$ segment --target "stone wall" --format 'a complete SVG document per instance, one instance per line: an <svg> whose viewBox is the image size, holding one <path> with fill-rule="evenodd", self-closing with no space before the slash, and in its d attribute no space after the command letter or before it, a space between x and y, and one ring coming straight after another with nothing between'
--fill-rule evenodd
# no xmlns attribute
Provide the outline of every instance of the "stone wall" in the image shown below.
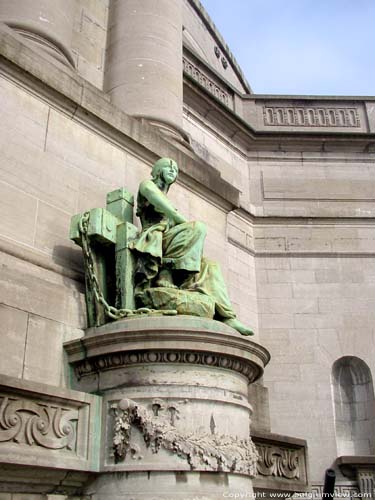
<svg viewBox="0 0 375 500"><path fill-rule="evenodd" d="M123 185L135 194L140 181L149 176L152 163L158 156L143 152L141 144L132 151L102 132L98 120L94 125L76 111L76 105L64 96L64 100L58 103L41 95L41 87L33 91L13 76L3 74L0 80L0 95L3 117L0 136L2 153L0 163L0 209L4 216L0 219L1 281L1 349L7 353L2 362L2 374L57 385L67 385L62 348L63 342L81 336L86 325L81 252L68 238L71 215L93 207L105 206L106 193ZM209 199L206 192L199 192L186 177L171 190L171 199L188 218L203 220L208 228L206 255L221 262L235 306L242 320L252 325L256 322L255 305L248 309L248 300L255 301L254 267L248 254L227 241L229 203ZM93 101L97 113L100 101ZM251 289L247 290L247 279L253 284Z"/></svg>
<svg viewBox="0 0 375 500"><path fill-rule="evenodd" d="M373 307L375 287L372 278L375 262L373 257L355 255L343 257L333 255L311 256L296 255L292 257L263 257L256 260L260 333L262 340L273 354L273 358L265 375L265 382L270 391L271 426L275 431L288 434L292 432L308 440L313 479L321 477L325 468L329 467L338 455L334 419L333 396L331 389L331 376L333 363L343 356L353 355L365 361L374 374Z"/></svg>
<svg viewBox="0 0 375 500"><path fill-rule="evenodd" d="M256 148L250 138L238 140L238 134L230 141L224 115L222 121L205 117L198 111L196 98L191 96L185 105L186 127L193 140L202 144L202 153L208 158L221 157L226 163L221 165L223 175L232 176L241 190L241 206L228 220L229 239L255 267L256 290L253 299L247 295L247 309L257 311L260 341L271 351L272 358L264 376L264 384L269 390L271 429L275 432L302 438L308 441L311 475L310 480L317 485L324 483L324 470L334 464L339 452L336 432L332 386L332 370L334 362L344 356L354 356L364 361L374 375L374 356L375 351L373 322L374 284L374 209L372 187L374 180L374 153L364 145L347 142L344 149L342 138L330 141L323 150L320 140L295 139L280 145L277 140L267 148L263 143L259 151L245 150ZM249 279L243 286L250 290ZM344 485L347 479L340 476Z"/></svg>
<svg viewBox="0 0 375 500"><path fill-rule="evenodd" d="M103 83L108 26L108 22L109 0L94 1L92 0L76 0L75 15L73 30L72 45L72 51L74 55L76 68L79 74L85 79L101 90L103 87Z"/></svg>

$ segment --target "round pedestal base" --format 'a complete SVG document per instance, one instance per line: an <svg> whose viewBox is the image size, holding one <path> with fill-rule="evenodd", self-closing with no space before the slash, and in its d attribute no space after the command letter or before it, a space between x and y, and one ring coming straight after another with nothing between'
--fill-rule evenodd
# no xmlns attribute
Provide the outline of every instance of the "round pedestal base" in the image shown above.
<svg viewBox="0 0 375 500"><path fill-rule="evenodd" d="M68 343L65 347L74 370L74 387L82 391L103 394L102 448L100 469L101 473L89 490L94 499L113 500L118 498L147 499L222 499L225 493L238 492L252 493L252 478L256 473L257 451L250 437L250 420L252 409L248 401L248 384L260 377L269 358L268 351L226 325L217 321L189 316L158 316L123 320L89 330L83 339Z"/></svg>

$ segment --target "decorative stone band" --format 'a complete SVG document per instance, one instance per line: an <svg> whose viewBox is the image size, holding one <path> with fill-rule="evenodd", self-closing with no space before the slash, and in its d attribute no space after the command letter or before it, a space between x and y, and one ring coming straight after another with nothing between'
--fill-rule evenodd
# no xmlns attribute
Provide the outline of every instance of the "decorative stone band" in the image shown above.
<svg viewBox="0 0 375 500"><path fill-rule="evenodd" d="M307 463L306 456L307 452L306 447L306 442L302 440L274 434L252 432L252 437L260 458L257 463L257 469L258 475L256 479L255 487L267 488L271 484L275 485L275 479L281 490L295 492L302 492L307 491L308 484Z"/></svg>
<svg viewBox="0 0 375 500"><path fill-rule="evenodd" d="M91 467L93 447L91 447L90 438L99 415L101 403L98 397L50 386L43 384L24 381L0 375L0 462L7 464L32 465L36 463L40 466L76 470L89 470Z"/></svg>
<svg viewBox="0 0 375 500"><path fill-rule="evenodd" d="M359 114L357 108L350 107L346 108L320 107L308 107L276 106L263 106L263 112L264 124L268 126L306 127L343 127L356 128L361 126Z"/></svg>
<svg viewBox="0 0 375 500"><path fill-rule="evenodd" d="M351 500L354 498L360 498L361 496L359 489L355 486L351 485L336 485L334 491L333 499L346 499ZM311 491L304 497L299 495L299 499L304 500L319 499L323 498L324 484L313 484L311 487Z"/></svg>
<svg viewBox="0 0 375 500"><path fill-rule="evenodd" d="M137 428L141 433L147 447L151 448L153 453L157 453L162 448L186 460L192 470L200 470L222 472L228 472L244 474L254 477L257 472L258 453L251 439L241 439L231 436L211 434L204 434L196 432L188 434L180 431L163 417L155 416L143 406L129 399L123 399L112 406L114 413L113 438L113 450L116 463L123 461L129 452L138 459L142 460L138 447L132 444L131 432L133 427Z"/></svg>
<svg viewBox="0 0 375 500"><path fill-rule="evenodd" d="M233 100L231 96L199 68L185 57L183 57L183 69L184 73L190 77L195 81L205 88L208 92L216 97L220 101L227 106L233 108Z"/></svg>
<svg viewBox="0 0 375 500"><path fill-rule="evenodd" d="M87 335L82 339L64 344L70 361L74 366L77 379L93 374L130 365L156 363L190 364L217 367L237 372L247 377L250 384L262 376L263 370L270 358L267 350L220 322L196 317L178 316L176 317L157 317L121 320L98 328L89 329Z"/></svg>
<svg viewBox="0 0 375 500"><path fill-rule="evenodd" d="M283 448L279 446L272 445L258 444L257 449L260 457L257 465L257 469L260 474L264 476L269 476L280 477L291 480L300 478L300 455L299 450L287 448Z"/></svg>
<svg viewBox="0 0 375 500"><path fill-rule="evenodd" d="M373 499L375 496L375 468L365 470L359 470L357 477L358 482L360 491L361 491L362 495Z"/></svg>
<svg viewBox="0 0 375 500"><path fill-rule="evenodd" d="M208 353L196 352L188 350L182 352L172 351L141 351L130 353L121 352L116 354L111 354L94 357L90 361L78 362L75 368L75 372L78 379L96 372L103 371L130 365L153 363L171 363L201 365L224 368L238 372L247 377L250 381L254 381L260 377L259 369L251 364L242 361L233 357Z"/></svg>
<svg viewBox="0 0 375 500"><path fill-rule="evenodd" d="M76 427L78 419L78 410L32 401L24 398L13 398L0 394L0 443L8 441L11 442L22 443L30 446L34 445L44 447L50 449L62 449L73 450L76 445Z"/></svg>

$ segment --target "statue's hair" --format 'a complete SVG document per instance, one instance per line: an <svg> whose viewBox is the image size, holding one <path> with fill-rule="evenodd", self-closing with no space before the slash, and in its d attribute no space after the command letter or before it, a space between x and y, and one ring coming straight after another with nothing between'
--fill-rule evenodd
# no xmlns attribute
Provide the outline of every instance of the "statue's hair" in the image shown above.
<svg viewBox="0 0 375 500"><path fill-rule="evenodd" d="M156 180L160 178L160 175L164 167L171 165L175 165L178 170L178 166L177 163L173 160L169 158L161 158L154 164L152 168L151 175L153 180Z"/></svg>

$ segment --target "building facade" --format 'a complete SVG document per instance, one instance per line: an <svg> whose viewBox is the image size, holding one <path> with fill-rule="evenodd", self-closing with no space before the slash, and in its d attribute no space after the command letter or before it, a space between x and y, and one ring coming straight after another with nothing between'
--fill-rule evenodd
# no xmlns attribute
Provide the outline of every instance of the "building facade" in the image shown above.
<svg viewBox="0 0 375 500"><path fill-rule="evenodd" d="M77 491L95 468L95 451L82 452L58 456L23 430L16 440L7 430L6 402L18 401L29 415L38 415L42 406L63 404L75 412L96 411L99 396L83 395L74 401L70 391L69 367L62 344L83 337L86 325L81 251L67 238L72 215L105 204L106 194L122 186L135 195L139 182L149 176L152 164L160 157L175 158L182 174L170 197L187 219L204 221L207 226L206 254L221 264L238 318L255 329L255 339L269 350L272 357L261 381L249 388L254 434L277 444L307 442L309 489L320 496L327 467L336 469L338 494L344 496L373 491L375 468L375 407L372 375L375 369L374 319L375 315L375 197L375 98L361 97L255 95L232 54L198 0L0 0L0 94L2 117L0 128L0 265L0 343L1 347L0 438L0 499L46 498L47 492L63 494L56 485L63 484L67 491ZM85 433L92 434L96 422L87 419ZM47 480L42 470L53 464Z"/></svg>

